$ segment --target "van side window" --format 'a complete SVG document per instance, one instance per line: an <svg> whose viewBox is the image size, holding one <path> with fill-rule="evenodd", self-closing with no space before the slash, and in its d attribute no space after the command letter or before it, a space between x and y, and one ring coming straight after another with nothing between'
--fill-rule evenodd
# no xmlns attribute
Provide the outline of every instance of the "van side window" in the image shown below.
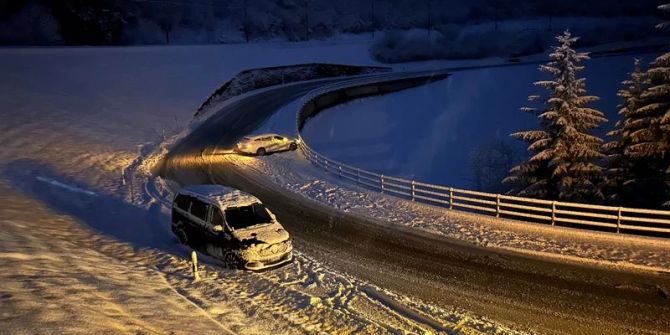
<svg viewBox="0 0 670 335"><path fill-rule="evenodd" d="M213 226L220 225L222 226L223 224L223 217L221 212L218 208L214 207L212 207L212 210L211 223Z"/></svg>
<svg viewBox="0 0 670 335"><path fill-rule="evenodd" d="M281 140L279 141L283 140L283 138L279 136L274 136L275 141L276 140Z"/></svg>
<svg viewBox="0 0 670 335"><path fill-rule="evenodd" d="M179 195L175 198L175 202L176 206L183 210L188 211L189 209L190 201L188 196L184 195Z"/></svg>
<svg viewBox="0 0 670 335"><path fill-rule="evenodd" d="M191 214L192 214L202 220L206 220L207 218L207 205L201 201L197 199L194 199L191 206Z"/></svg>

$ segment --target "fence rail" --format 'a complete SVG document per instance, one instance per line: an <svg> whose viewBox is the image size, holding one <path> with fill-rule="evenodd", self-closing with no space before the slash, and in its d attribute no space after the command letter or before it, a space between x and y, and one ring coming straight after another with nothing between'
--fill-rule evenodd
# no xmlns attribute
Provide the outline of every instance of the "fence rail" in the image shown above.
<svg viewBox="0 0 670 335"><path fill-rule="evenodd" d="M620 233L641 234L670 237L670 211L607 206L544 200L497 194L460 189L389 176L368 171L335 161L316 152L302 138L300 131L306 119L318 113L315 107L320 105L319 97L327 96L329 103L324 105L333 106L332 97L341 97L345 100L357 97L350 92L365 92L361 95L369 95L375 92L388 92L381 88L385 83L371 77L370 83L358 81L340 83L324 87L305 97L297 118L297 132L301 150L307 159L316 166L343 179L369 189L400 198L450 209L492 216L499 218L507 218L554 225L568 226ZM394 78L393 85L399 88L398 80ZM416 75L408 79L416 79ZM372 87L376 89L365 89Z"/></svg>

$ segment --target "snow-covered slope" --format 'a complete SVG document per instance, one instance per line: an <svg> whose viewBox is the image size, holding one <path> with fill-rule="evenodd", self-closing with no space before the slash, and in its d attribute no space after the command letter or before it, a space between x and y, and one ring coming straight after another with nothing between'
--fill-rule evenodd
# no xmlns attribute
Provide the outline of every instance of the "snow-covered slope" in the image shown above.
<svg viewBox="0 0 670 335"><path fill-rule="evenodd" d="M334 271L298 251L293 265L266 273L241 272L224 269L214 260L201 256L203 281L192 283L187 248L178 246L169 231L169 186L161 180L147 182L130 174L140 157L186 124L203 98L227 78L242 69L308 61L368 63L366 48L359 45L318 45L289 48L282 44L210 47L6 49L0 50L0 198L0 327L9 334L61 334L120 333L193 334L230 333L253 334L350 333L427 333L459 328L485 329L474 333L518 333L473 316L463 310L439 308L403 297Z"/></svg>
<svg viewBox="0 0 670 335"><path fill-rule="evenodd" d="M545 77L534 64L510 67L498 67L455 72L446 80L396 93L357 100L325 110L306 123L302 135L315 150L334 160L379 173L461 188L482 188L488 191L500 191L493 182L482 185L473 173L479 167L476 158L482 155L491 155L497 152L522 160L525 156L525 147L508 136L513 132L537 128L538 121L533 115L519 111L529 94L543 93L533 87L532 83ZM602 97L594 105L608 116L610 128L616 122L619 84L633 68L633 56L596 58L586 62L585 75L589 92ZM499 183L513 162L492 167ZM651 61L655 54L635 55ZM607 129L600 129L597 133L604 134Z"/></svg>

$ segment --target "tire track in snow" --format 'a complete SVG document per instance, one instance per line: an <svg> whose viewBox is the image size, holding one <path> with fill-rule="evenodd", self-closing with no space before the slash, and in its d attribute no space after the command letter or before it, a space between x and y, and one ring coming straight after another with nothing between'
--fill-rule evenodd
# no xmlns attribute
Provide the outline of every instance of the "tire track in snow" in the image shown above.
<svg viewBox="0 0 670 335"><path fill-rule="evenodd" d="M160 277L166 286L173 292L199 311L201 315L202 315L209 320L215 324L226 334L236 335L238 334L229 329L217 320L210 315L210 313L201 308L199 305L180 292L171 285L165 276L165 274L156 268L156 271L160 274L159 278Z"/></svg>
<svg viewBox="0 0 670 335"><path fill-rule="evenodd" d="M431 332L442 333L455 333L437 322L410 309L393 300L368 284L362 284L344 276L326 269L315 261L297 251L294 265L270 272L246 274L252 277L260 277L253 280L235 274L236 283L244 282L248 288L235 288L228 286L227 296L245 300L243 305L266 309L271 314L282 317L287 323L306 332L329 332L347 329L355 332L364 329L370 332L369 326L385 332L399 334L408 332L415 333ZM401 324L394 326L382 320L372 320L363 312L357 310L349 304L356 299L366 299L379 310L400 320ZM170 200L165 199L166 190L158 191L157 184L163 182L150 177L145 183L144 190L153 198L153 202L169 207ZM343 328L343 324L331 324L323 318L323 309L326 309L346 315L352 320L357 320L359 326ZM208 277L214 280L229 276L228 272L218 271L219 275ZM222 295L220 287L217 292L215 300ZM205 298L212 298L213 290ZM321 292L321 294L308 293L308 291ZM295 320L295 315L301 315L299 320ZM369 292L377 292L376 296ZM254 308L249 308L249 313Z"/></svg>

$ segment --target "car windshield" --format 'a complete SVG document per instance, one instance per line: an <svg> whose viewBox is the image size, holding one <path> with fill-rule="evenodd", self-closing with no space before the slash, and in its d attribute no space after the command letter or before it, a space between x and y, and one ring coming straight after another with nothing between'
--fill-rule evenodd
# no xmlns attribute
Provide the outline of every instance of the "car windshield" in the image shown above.
<svg viewBox="0 0 670 335"><path fill-rule="evenodd" d="M255 225L272 222L272 219L266 208L261 204L254 204L252 205L229 208L225 210L226 219L230 227L234 230L247 228Z"/></svg>

